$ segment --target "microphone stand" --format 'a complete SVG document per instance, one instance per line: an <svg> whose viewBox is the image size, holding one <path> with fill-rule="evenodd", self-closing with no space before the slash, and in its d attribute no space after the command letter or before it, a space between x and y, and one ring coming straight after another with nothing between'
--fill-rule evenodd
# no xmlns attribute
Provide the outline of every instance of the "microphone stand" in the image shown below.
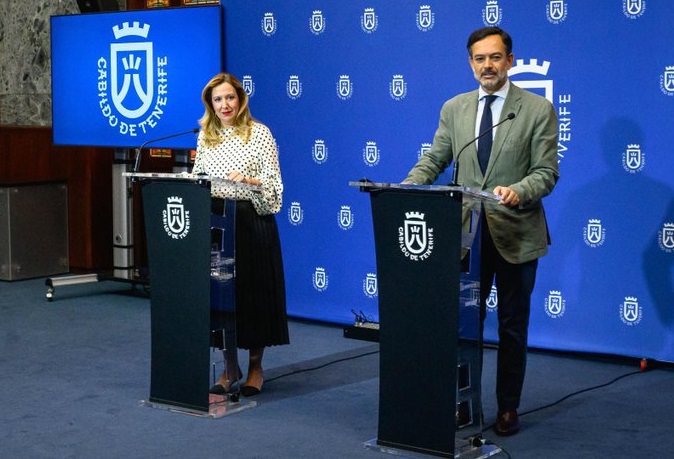
<svg viewBox="0 0 674 459"><path fill-rule="evenodd" d="M485 135L492 132L496 127L510 120L514 119L516 115L511 112L502 120L490 127L486 129L482 132L476 137L462 147L454 158L454 168L453 170L451 186L458 186L458 176L459 164L458 160L461 154L469 146L481 138Z"/></svg>

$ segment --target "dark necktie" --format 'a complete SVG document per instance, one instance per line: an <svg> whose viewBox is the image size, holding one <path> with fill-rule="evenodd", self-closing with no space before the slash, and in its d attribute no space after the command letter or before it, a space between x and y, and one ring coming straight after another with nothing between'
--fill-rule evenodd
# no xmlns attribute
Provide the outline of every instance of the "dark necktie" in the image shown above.
<svg viewBox="0 0 674 459"><path fill-rule="evenodd" d="M478 141L478 160L482 173L485 174L489 160L492 146L493 132L490 131L481 137ZM493 124L491 109L491 105L498 96L492 95L487 95L486 97L479 129L479 134L481 134L488 130L490 130Z"/></svg>

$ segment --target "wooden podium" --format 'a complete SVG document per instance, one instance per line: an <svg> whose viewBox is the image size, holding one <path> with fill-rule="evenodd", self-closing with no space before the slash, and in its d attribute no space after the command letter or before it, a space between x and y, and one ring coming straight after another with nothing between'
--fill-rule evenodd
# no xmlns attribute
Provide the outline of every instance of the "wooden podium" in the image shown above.
<svg viewBox="0 0 674 459"><path fill-rule="evenodd" d="M457 186L424 186L374 183L365 181L349 183L370 194L373 219L379 292L380 354L380 379L378 436L365 446L400 455L402 451L422 456L453 457L487 457L498 452L482 441L481 376L481 330L479 314L479 238L475 238L482 206L499 202L495 195Z"/></svg>

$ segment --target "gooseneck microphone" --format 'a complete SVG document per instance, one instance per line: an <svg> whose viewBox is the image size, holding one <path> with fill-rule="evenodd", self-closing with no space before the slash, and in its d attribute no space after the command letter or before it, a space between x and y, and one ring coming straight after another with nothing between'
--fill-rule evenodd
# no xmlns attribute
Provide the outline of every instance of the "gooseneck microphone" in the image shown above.
<svg viewBox="0 0 674 459"><path fill-rule="evenodd" d="M486 129L473 139L461 148L454 158L454 165L452 177L452 186L457 186L459 164L458 160L461 154L466 148L485 135L492 132L496 127L516 117L515 113L511 112L502 120L490 127Z"/></svg>
<svg viewBox="0 0 674 459"><path fill-rule="evenodd" d="M135 162L133 170L134 173L138 172L140 166L141 156L142 149L147 145L153 143L163 140L180 136L185 135L191 133L198 133L200 128L194 128L192 129L172 134L158 138L148 140L142 144L139 148L136 149L136 155Z"/></svg>

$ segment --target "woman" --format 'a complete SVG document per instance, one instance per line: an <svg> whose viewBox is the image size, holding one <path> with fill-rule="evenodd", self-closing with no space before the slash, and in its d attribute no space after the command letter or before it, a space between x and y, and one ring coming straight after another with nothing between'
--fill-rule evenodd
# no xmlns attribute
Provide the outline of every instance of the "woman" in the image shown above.
<svg viewBox="0 0 674 459"><path fill-rule="evenodd" d="M237 190L235 251L236 263L236 317L237 347L249 350L249 362L247 378L242 388L243 396L257 395L261 390L263 383L262 357L266 346L289 344L285 298L284 276L280 243L275 216L281 209L283 190L276 143L269 129L252 118L248 105L248 97L240 82L231 74L221 73L212 78L203 90L201 98L206 110L199 122L201 127L197 143L197 151L193 172L259 186L261 193ZM211 190L213 209L222 213L224 198L230 198L227 188L213 183ZM241 375L228 375L226 370L211 389L211 393L222 394L228 392L231 384L239 379Z"/></svg>

